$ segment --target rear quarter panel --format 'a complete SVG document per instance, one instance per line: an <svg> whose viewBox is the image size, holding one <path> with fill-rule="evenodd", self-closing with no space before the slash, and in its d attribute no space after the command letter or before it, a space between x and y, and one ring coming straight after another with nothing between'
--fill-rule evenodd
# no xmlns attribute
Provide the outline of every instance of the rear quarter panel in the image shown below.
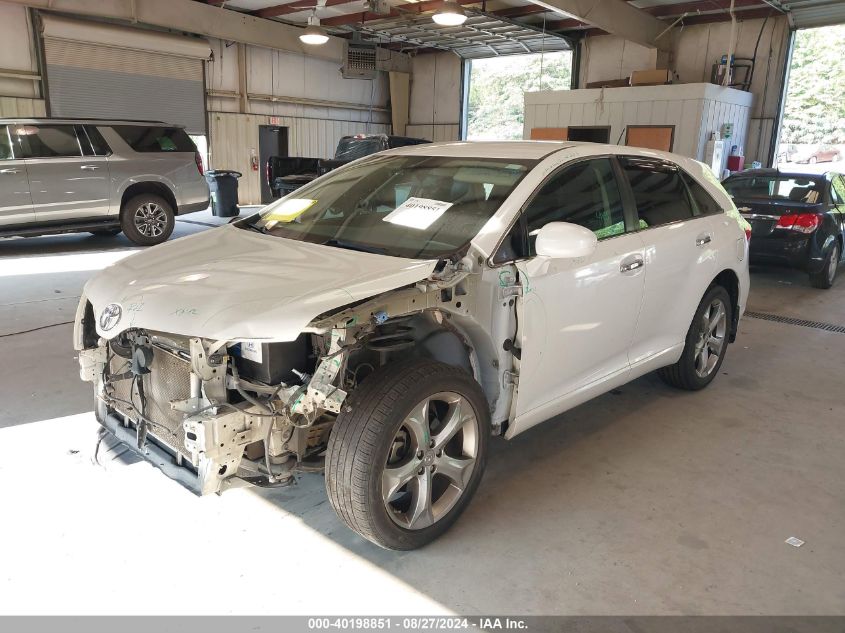
<svg viewBox="0 0 845 633"><path fill-rule="evenodd" d="M130 148L116 132L108 127L98 127L114 153L109 157L109 166L112 202L110 206L112 214L119 214L122 195L130 185L143 182L158 182L167 186L173 194L179 207L209 203L209 189L204 177L200 174L195 161L195 154L187 152L136 152Z"/></svg>

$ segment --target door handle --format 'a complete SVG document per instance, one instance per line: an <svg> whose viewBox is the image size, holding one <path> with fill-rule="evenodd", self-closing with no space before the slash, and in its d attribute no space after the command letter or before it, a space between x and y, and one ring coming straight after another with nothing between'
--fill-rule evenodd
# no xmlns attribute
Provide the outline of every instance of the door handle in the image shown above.
<svg viewBox="0 0 845 633"><path fill-rule="evenodd" d="M0 170L0 174L15 174L19 173L19 170L15 168L8 168Z"/></svg>
<svg viewBox="0 0 845 633"><path fill-rule="evenodd" d="M740 206L737 210L741 213L749 213L753 210L749 207L745 206L741 207Z"/></svg>
<svg viewBox="0 0 845 633"><path fill-rule="evenodd" d="M79 168L82 170L89 170L91 171L99 169L101 167L94 165L83 165Z"/></svg>
<svg viewBox="0 0 845 633"><path fill-rule="evenodd" d="M623 261L620 267L620 270L622 273L631 272L643 267L645 261L640 257L636 257L630 260Z"/></svg>
<svg viewBox="0 0 845 633"><path fill-rule="evenodd" d="M696 246L700 247L704 246L712 241L712 236L708 234L702 235L704 236L699 236L696 240Z"/></svg>

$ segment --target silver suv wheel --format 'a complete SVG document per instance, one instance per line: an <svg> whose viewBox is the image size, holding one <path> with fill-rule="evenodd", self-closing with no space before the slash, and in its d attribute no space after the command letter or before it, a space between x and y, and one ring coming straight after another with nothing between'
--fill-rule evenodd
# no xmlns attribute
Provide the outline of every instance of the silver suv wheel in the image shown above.
<svg viewBox="0 0 845 633"><path fill-rule="evenodd" d="M159 238L165 231L168 224L168 218L166 210L154 202L147 202L136 209L134 213L134 224L140 234L146 237L153 238Z"/></svg>

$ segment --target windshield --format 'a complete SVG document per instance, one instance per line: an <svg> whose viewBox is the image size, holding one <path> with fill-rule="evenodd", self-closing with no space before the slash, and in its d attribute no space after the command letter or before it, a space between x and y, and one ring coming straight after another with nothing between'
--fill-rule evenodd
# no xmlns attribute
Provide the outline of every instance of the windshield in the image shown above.
<svg viewBox="0 0 845 633"><path fill-rule="evenodd" d="M338 170L267 206L247 227L280 237L407 258L437 259L452 254L464 247L479 231L536 162L524 160L378 155Z"/></svg>
<svg viewBox="0 0 845 633"><path fill-rule="evenodd" d="M797 176L756 175L756 176L733 176L723 182L724 187L732 197L743 199L757 198L809 203L817 203L821 201L821 183L816 179Z"/></svg>

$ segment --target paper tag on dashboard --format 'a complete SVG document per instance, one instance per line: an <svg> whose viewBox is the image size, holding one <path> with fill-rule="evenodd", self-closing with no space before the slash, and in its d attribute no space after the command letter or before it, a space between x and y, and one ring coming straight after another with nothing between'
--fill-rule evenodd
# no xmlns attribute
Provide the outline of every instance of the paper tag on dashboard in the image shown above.
<svg viewBox="0 0 845 633"><path fill-rule="evenodd" d="M384 221L403 226L419 229L425 229L432 225L453 203L430 199L410 197L407 200L383 218Z"/></svg>

